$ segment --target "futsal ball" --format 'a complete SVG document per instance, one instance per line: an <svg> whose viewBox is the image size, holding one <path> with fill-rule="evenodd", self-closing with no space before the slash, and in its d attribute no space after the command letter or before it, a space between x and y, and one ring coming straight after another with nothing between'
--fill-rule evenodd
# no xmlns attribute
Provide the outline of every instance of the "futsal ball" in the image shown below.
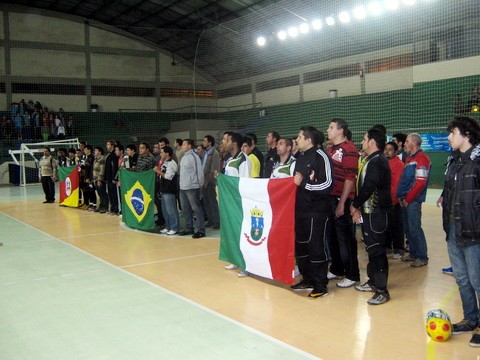
<svg viewBox="0 0 480 360"><path fill-rule="evenodd" d="M436 309L428 312L426 319L426 331L432 340L440 342L446 341L450 336L452 331L452 327L449 315L445 311L441 309Z"/></svg>

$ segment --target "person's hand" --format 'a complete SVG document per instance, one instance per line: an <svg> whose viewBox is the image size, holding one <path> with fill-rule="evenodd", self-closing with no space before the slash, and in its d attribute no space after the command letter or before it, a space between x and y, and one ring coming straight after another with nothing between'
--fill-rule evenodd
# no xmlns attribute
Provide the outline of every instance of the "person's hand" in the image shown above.
<svg viewBox="0 0 480 360"><path fill-rule="evenodd" d="M351 217L352 217L352 221L357 224L361 222L361 213L360 209L355 208L353 205L354 204L351 204L349 209Z"/></svg>
<svg viewBox="0 0 480 360"><path fill-rule="evenodd" d="M294 182L297 186L301 186L299 185L301 184L303 180L303 176L300 172L296 172L294 176Z"/></svg>
<svg viewBox="0 0 480 360"><path fill-rule="evenodd" d="M215 179L218 177L218 171L216 170L214 170L214 174L213 175Z"/></svg>
<svg viewBox="0 0 480 360"><path fill-rule="evenodd" d="M440 196L437 201L436 204L437 207L442 207L443 205L443 198L444 197Z"/></svg>
<svg viewBox="0 0 480 360"><path fill-rule="evenodd" d="M400 199L400 202L401 206L406 207L408 206L408 202L404 199Z"/></svg>
<svg viewBox="0 0 480 360"><path fill-rule="evenodd" d="M339 202L336 208L335 213L335 217L338 218L339 218L344 215L345 210L344 207L345 204L340 202Z"/></svg>
<svg viewBox="0 0 480 360"><path fill-rule="evenodd" d="M352 216L352 220L355 224L359 224L363 222L362 220L362 216L360 211L359 210L355 212Z"/></svg>

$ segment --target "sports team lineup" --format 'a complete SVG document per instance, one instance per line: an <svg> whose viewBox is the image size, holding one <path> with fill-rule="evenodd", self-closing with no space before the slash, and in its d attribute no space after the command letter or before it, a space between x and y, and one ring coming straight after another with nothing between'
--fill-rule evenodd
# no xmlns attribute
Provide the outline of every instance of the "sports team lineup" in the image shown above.
<svg viewBox="0 0 480 360"><path fill-rule="evenodd" d="M96 360L231 359L480 360L480 85L480 2L476 0L321 0L152 1L4 0L0 2L0 307L0 360Z"/></svg>
<svg viewBox="0 0 480 360"><path fill-rule="evenodd" d="M197 147L192 139L176 139L173 148L165 137L152 147L146 142L126 147L112 140L107 141L105 149L81 142L78 149L58 149L55 160L47 145L40 161L40 175L46 203L55 203L55 181L60 181L60 204L103 214L120 215L129 227L157 232L165 236L190 236L194 239L207 237L207 229L220 230L220 259L228 261L225 270L238 270L238 277L256 275L291 284L290 289L296 292L306 292L309 299L316 299L329 295L328 283L336 280L336 289L354 288L358 292L373 293L367 303L372 306L381 305L392 299L388 287L389 261L402 261L414 268L428 266L427 241L421 224L422 204L426 199L431 163L426 153L422 151L422 137L416 133L394 133L388 143L385 126L378 124L367 131L359 145L354 143L346 121L335 117L329 124L326 136L314 126L301 127L295 139L282 137L275 130L266 134L267 153L263 154L257 148L258 136L226 131L217 149L213 136L207 135ZM443 226L447 235L447 246L451 265L442 270L456 278L464 311L464 318L452 324L448 315L443 309L431 310L427 316L426 332L434 341L446 341L451 334L472 333L469 346L480 347L479 313L475 273L480 261L479 244L476 239L475 200L471 195L479 186L470 178L479 172L480 127L474 118L458 114L448 124L448 140L453 150L448 160L444 188L436 204L443 209ZM367 281L361 283L355 230L362 229L362 239L368 256Z"/></svg>

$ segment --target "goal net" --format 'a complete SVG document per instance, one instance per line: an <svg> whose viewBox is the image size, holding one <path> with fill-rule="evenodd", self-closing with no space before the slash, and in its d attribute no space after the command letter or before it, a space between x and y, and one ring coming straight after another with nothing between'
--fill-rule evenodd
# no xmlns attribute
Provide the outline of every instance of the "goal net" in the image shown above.
<svg viewBox="0 0 480 360"><path fill-rule="evenodd" d="M19 186L25 186L29 184L39 183L39 162L43 155L43 150L47 147L51 150L52 156L56 156L56 151L61 148L67 148L65 149L73 148L77 149L79 146L79 141L77 137L76 139L61 140L32 143L22 143L19 150L9 150L9 153L15 165L17 165L19 169Z"/></svg>

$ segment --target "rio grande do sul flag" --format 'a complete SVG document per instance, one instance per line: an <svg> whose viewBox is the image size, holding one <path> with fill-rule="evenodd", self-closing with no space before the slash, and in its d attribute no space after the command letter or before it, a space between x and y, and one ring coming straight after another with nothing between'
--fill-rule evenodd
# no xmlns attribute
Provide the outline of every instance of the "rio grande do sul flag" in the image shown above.
<svg viewBox="0 0 480 360"><path fill-rule="evenodd" d="M154 215L155 177L155 172L152 170L141 172L132 172L121 168L120 173L122 208L122 221L130 227L142 230L151 230L155 228Z"/></svg>
<svg viewBox="0 0 480 360"><path fill-rule="evenodd" d="M59 187L60 199L59 201L60 205L71 207L79 207L79 174L80 168L77 164L76 166L64 167L58 167L58 175Z"/></svg>
<svg viewBox="0 0 480 360"><path fill-rule="evenodd" d="M278 179L257 179L234 177L219 174L217 180L218 184L221 225L220 260L228 261L249 272L263 277L272 279L289 284L294 284L294 230L296 186L292 178Z"/></svg>

